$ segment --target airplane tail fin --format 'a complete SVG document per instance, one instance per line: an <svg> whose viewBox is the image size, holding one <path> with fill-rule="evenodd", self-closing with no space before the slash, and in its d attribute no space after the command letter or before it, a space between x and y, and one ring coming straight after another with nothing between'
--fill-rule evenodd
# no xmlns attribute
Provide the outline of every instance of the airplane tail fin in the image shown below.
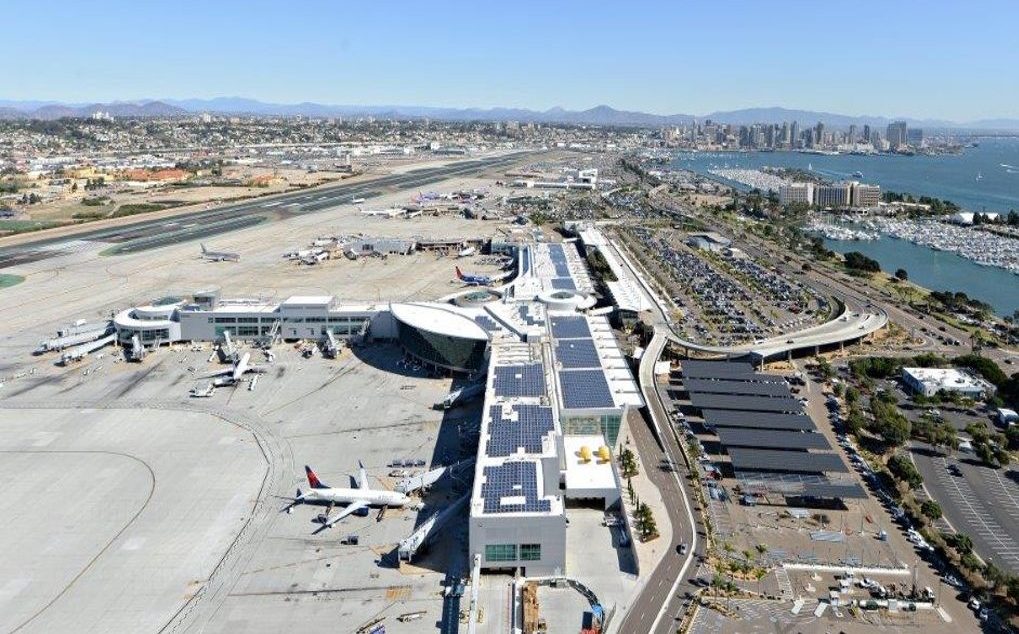
<svg viewBox="0 0 1019 634"><path fill-rule="evenodd" d="M208 251L205 244L204 243L200 243L202 253L204 254L208 253Z"/></svg>
<svg viewBox="0 0 1019 634"><path fill-rule="evenodd" d="M314 489L319 489L330 488L326 484L319 480L317 476L310 467L310 466L305 465L306 476L310 487Z"/></svg>
<svg viewBox="0 0 1019 634"><path fill-rule="evenodd" d="M362 488L362 489L367 487L367 477L365 468L364 468L363 464L359 459L359 467L358 488Z"/></svg>
<svg viewBox="0 0 1019 634"><path fill-rule="evenodd" d="M458 279L463 280L463 275L459 267L455 267L455 269L456 275Z"/></svg>

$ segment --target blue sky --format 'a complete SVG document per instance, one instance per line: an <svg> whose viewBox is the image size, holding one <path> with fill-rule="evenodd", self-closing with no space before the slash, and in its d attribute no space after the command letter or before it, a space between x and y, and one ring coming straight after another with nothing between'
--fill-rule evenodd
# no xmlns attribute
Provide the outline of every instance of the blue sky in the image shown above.
<svg viewBox="0 0 1019 634"><path fill-rule="evenodd" d="M6 63L0 98L82 102L160 98L243 96L265 101L489 107L495 106L584 109L600 104L648 112L697 114L755 106L779 106L856 114L943 118L957 120L1019 116L1019 2L722 1L714 2L435 2L218 0L163 2L100 0L62 3L10 0L4 3L4 37L0 39L0 54Z"/></svg>

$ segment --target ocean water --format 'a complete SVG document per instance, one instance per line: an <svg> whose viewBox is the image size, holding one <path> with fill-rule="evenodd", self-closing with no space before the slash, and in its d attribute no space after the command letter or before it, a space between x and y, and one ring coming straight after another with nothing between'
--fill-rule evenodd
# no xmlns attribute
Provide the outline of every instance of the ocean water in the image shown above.
<svg viewBox="0 0 1019 634"><path fill-rule="evenodd" d="M673 167L704 173L713 168L724 167L737 168L786 167L804 169L811 168L820 175L833 180L852 179L881 186L883 190L932 196L953 201L968 210L1006 212L1011 209L1019 210L1019 138L1002 138L998 139L980 139L978 147L965 149L961 154L940 156L858 155L815 155L792 152L716 153L700 153L680 152L672 163ZM851 177L854 172L861 172L863 177Z"/></svg>

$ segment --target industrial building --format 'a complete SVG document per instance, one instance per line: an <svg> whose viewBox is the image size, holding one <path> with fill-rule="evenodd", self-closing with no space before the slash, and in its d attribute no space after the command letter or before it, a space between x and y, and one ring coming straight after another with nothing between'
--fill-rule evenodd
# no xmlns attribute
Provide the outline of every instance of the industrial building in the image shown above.
<svg viewBox="0 0 1019 634"><path fill-rule="evenodd" d="M904 384L914 393L929 397L934 396L940 392L947 392L956 393L973 399L982 400L991 396L995 393L995 386L987 381L962 370L951 368L946 369L932 368L903 368L901 376Z"/></svg>

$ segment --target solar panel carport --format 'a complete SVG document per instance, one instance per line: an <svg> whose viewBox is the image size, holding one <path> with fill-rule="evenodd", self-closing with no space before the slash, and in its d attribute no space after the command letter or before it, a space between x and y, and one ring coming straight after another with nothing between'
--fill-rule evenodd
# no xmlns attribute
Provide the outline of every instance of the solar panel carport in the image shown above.
<svg viewBox="0 0 1019 634"><path fill-rule="evenodd" d="M721 443L727 447L744 447L768 449L783 449L794 450L817 449L831 449L830 443L820 434L795 431L783 431L739 428L729 427L718 429L717 434Z"/></svg>
<svg viewBox="0 0 1019 634"><path fill-rule="evenodd" d="M775 471L787 473L811 473L848 472L848 468L837 453L812 453L797 451L788 451L734 447L728 447L727 452L730 456L733 468L738 471Z"/></svg>
<svg viewBox="0 0 1019 634"><path fill-rule="evenodd" d="M782 383L764 383L728 380L689 378L683 380L683 387L691 393L711 393L741 395L749 395L775 397L790 397L789 387Z"/></svg>
<svg viewBox="0 0 1019 634"><path fill-rule="evenodd" d="M802 495L803 497L822 498L856 499L865 499L867 494L863 487L858 484L853 483L841 484L832 484L815 483L804 485Z"/></svg>
<svg viewBox="0 0 1019 634"><path fill-rule="evenodd" d="M750 364L734 362L683 360L681 364L683 378L718 379L780 383L786 382L783 377L755 372Z"/></svg>
<svg viewBox="0 0 1019 634"><path fill-rule="evenodd" d="M796 430L809 431L817 429L808 415L796 414L731 410L703 409L702 412L706 425L717 428L728 427L780 430Z"/></svg>
<svg viewBox="0 0 1019 634"><path fill-rule="evenodd" d="M698 409L719 409L776 412L798 413L802 412L802 404L796 399L789 397L775 397L716 394L691 393L691 404Z"/></svg>

